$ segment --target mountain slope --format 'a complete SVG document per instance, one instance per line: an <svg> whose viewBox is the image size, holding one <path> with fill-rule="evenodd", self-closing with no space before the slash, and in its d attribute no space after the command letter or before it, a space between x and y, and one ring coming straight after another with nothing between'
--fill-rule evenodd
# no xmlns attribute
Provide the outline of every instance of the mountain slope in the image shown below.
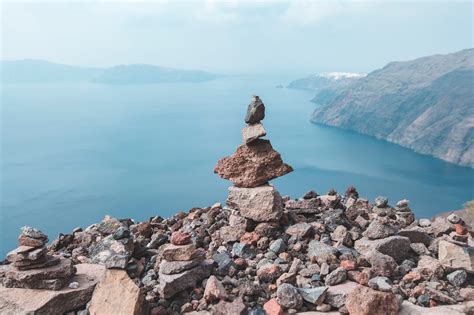
<svg viewBox="0 0 474 315"><path fill-rule="evenodd" d="M210 73L202 71L184 70L175 69L143 64L135 64L131 65L121 65L106 69L93 79L94 82L113 84L140 84L164 82L200 82L214 79L216 76Z"/></svg>
<svg viewBox="0 0 474 315"><path fill-rule="evenodd" d="M406 62L393 62L381 69L375 71L345 87L322 90L312 101L320 105L313 113L312 122L353 130L387 140L412 149L418 152L431 155L456 164L474 167L474 49L468 49L453 54L429 56Z"/></svg>
<svg viewBox="0 0 474 315"><path fill-rule="evenodd" d="M103 70L99 68L74 66L33 59L27 59L23 60L1 61L0 66L1 82L12 83L52 82L57 81L81 81L88 80L102 71Z"/></svg>
<svg viewBox="0 0 474 315"><path fill-rule="evenodd" d="M345 72L326 72L295 80L289 83L288 88L301 89L319 91L330 88L343 87L348 85L352 83L358 79L363 77L366 75L364 74Z"/></svg>
<svg viewBox="0 0 474 315"><path fill-rule="evenodd" d="M176 69L144 64L122 65L106 68L83 67L54 63L42 60L25 59L9 61L5 60L0 62L0 78L2 83L31 83L83 81L107 84L138 84L172 82L201 82L215 79L216 75L204 71Z"/></svg>

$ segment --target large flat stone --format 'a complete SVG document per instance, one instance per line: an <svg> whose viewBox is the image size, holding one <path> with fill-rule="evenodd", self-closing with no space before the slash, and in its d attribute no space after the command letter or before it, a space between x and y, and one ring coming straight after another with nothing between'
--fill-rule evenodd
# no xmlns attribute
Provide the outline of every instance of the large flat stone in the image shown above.
<svg viewBox="0 0 474 315"><path fill-rule="evenodd" d="M261 137L265 136L266 132L263 126L263 124L259 123L255 123L257 124L247 125L242 131L242 135L244 143L250 143L256 140Z"/></svg>
<svg viewBox="0 0 474 315"><path fill-rule="evenodd" d="M456 315L474 314L474 302L471 301L463 304L453 305L445 305L433 307L428 308L415 305L405 300L402 304L400 309L398 315Z"/></svg>
<svg viewBox="0 0 474 315"><path fill-rule="evenodd" d="M254 188L241 188L233 186L229 187L229 192L227 200L227 205L232 208L238 210L243 217L259 222L278 220L281 216L283 212L283 202L281 197L277 190L272 185L266 185Z"/></svg>
<svg viewBox="0 0 474 315"><path fill-rule="evenodd" d="M283 162L279 153L272 148L269 140L257 139L251 143L241 145L232 156L220 159L215 167L214 172L223 178L232 181L238 187L252 188L263 185L273 179L284 175L292 171L292 167Z"/></svg>
<svg viewBox="0 0 474 315"><path fill-rule="evenodd" d="M204 259L205 258L201 256L194 259L187 261L167 261L165 260L161 261L159 268L159 272L167 275L180 273L186 270L188 270L200 264Z"/></svg>
<svg viewBox="0 0 474 315"><path fill-rule="evenodd" d="M97 264L81 264L76 265L77 271L76 275L68 281L75 282L79 284L78 288L72 289L67 286L63 289L58 291L0 287L0 314L62 314L81 307L88 303L91 298L95 285L101 280L105 273L105 267Z"/></svg>
<svg viewBox="0 0 474 315"><path fill-rule="evenodd" d="M440 263L445 267L453 269L463 269L470 273L474 273L474 248L467 246L460 246L447 241L441 240L438 245L438 258Z"/></svg>
<svg viewBox="0 0 474 315"><path fill-rule="evenodd" d="M410 241L408 237L396 236L391 236L386 238L374 240L370 240L365 237L360 239L355 242L354 247L358 252L364 255L368 255L372 250L376 250L381 253L392 257L398 262L400 262L407 258L410 251Z"/></svg>

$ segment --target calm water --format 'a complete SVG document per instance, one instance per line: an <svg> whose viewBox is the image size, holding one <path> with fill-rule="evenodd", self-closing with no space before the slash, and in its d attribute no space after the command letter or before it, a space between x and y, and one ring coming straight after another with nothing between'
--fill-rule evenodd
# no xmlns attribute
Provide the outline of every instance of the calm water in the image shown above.
<svg viewBox="0 0 474 315"><path fill-rule="evenodd" d="M314 104L309 102L314 93L287 89L277 89L274 85L288 81L253 77L241 77L196 84L168 84L129 86L112 86L88 84L3 85L2 90L2 135L0 239L0 256L15 246L20 227L26 224L38 227L54 239L59 232L67 232L77 226L85 227L100 220L105 214L142 220L155 215L167 216L177 211L225 200L226 190L230 183L213 174L213 167L219 158L232 153L240 143L245 111L252 94L260 95L267 107L266 130L274 146L282 155L284 160L295 168L294 172L273 182L282 193L296 197L311 189L322 193L333 187L342 192L348 185L355 185L362 196L372 199L378 195L386 195L393 202L402 198L408 198L417 215L429 217L438 212L460 208L464 201L474 198L474 170L449 164L373 138L333 128L310 124L309 120Z"/></svg>

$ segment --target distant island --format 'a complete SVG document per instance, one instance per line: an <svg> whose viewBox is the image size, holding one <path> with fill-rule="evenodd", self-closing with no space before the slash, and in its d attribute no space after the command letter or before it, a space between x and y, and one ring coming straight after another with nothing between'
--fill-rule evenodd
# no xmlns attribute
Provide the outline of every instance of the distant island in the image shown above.
<svg viewBox="0 0 474 315"><path fill-rule="evenodd" d="M417 152L430 155L460 165L474 167L474 49L467 49L451 54L430 56L403 62L392 62L381 69L373 71L366 76L353 77L342 81L333 79L329 80L320 75L293 81L288 87L297 88L305 88L315 90L316 94L312 101L318 105L311 118L312 122L343 128L374 136L412 149Z"/></svg>
<svg viewBox="0 0 474 315"><path fill-rule="evenodd" d="M56 82L82 81L106 84L144 84L174 82L201 82L215 79L217 75L205 71L176 69L146 64L142 64L120 65L107 68L74 66L61 64L42 60L27 59L23 60L16 60L10 61L4 60L0 62L1 83L23 83Z"/></svg>

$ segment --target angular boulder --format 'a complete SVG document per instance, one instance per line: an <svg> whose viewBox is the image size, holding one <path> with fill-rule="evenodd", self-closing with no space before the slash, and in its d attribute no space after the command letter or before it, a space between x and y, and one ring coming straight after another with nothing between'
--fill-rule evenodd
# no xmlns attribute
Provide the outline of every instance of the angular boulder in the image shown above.
<svg viewBox="0 0 474 315"><path fill-rule="evenodd" d="M438 245L438 258L440 263L445 267L455 269L463 269L470 273L474 273L474 248L469 246L460 246L447 241L441 240Z"/></svg>
<svg viewBox="0 0 474 315"><path fill-rule="evenodd" d="M283 212L283 202L281 197L277 190L272 185L264 185L264 186L253 188L249 188L229 187L229 192L227 200L227 205L232 208L238 210L243 217L259 222L278 220L281 216Z"/></svg>
<svg viewBox="0 0 474 315"><path fill-rule="evenodd" d="M126 271L117 269L108 269L104 277L97 285L95 289L90 302L89 311L89 315L114 314L128 314L133 315L146 314L147 312L146 304L143 296L140 291L139 287L130 279Z"/></svg>
<svg viewBox="0 0 474 315"><path fill-rule="evenodd" d="M351 315L372 315L376 314L385 315L397 315L399 306L397 298L393 293L377 291L364 286L358 285L357 288L349 293L346 300L346 307Z"/></svg>
<svg viewBox="0 0 474 315"><path fill-rule="evenodd" d="M205 260L199 265L193 268L184 271L180 273L168 275L160 272L159 275L159 282L158 289L162 297L166 299L170 298L177 293L182 291L186 289L195 287L197 282L202 280L208 277L211 273L213 265L213 260Z"/></svg>
<svg viewBox="0 0 474 315"><path fill-rule="evenodd" d="M116 268L125 269L130 258L133 252L134 246L133 241L129 239L117 240L113 239L113 235L109 235L102 240L98 243L93 245L89 248L89 254L91 258L93 263L104 265L108 268ZM108 223L111 219L107 221Z"/></svg>
<svg viewBox="0 0 474 315"><path fill-rule="evenodd" d="M292 167L283 162L279 153L272 148L269 140L258 139L251 143L239 146L235 153L231 156L220 159L215 167L214 172L223 178L230 180L238 187L251 188L260 186L275 178L282 176L293 171Z"/></svg>
<svg viewBox="0 0 474 315"><path fill-rule="evenodd" d="M245 122L248 124L254 124L258 123L265 118L265 107L262 101L258 96L254 95L252 101L248 106L245 118Z"/></svg>
<svg viewBox="0 0 474 315"><path fill-rule="evenodd" d="M346 281L341 284L329 287L327 291L325 296L324 303L331 305L333 307L338 308L342 306L346 303L346 299L349 293L353 291L358 285L356 282Z"/></svg>
<svg viewBox="0 0 474 315"><path fill-rule="evenodd" d="M391 236L386 238L374 240L370 240L365 237L360 239L355 242L354 247L360 254L366 255L374 250L375 250L383 254L388 255L395 259L397 262L401 262L408 257L410 250L410 241L408 237L396 236Z"/></svg>

